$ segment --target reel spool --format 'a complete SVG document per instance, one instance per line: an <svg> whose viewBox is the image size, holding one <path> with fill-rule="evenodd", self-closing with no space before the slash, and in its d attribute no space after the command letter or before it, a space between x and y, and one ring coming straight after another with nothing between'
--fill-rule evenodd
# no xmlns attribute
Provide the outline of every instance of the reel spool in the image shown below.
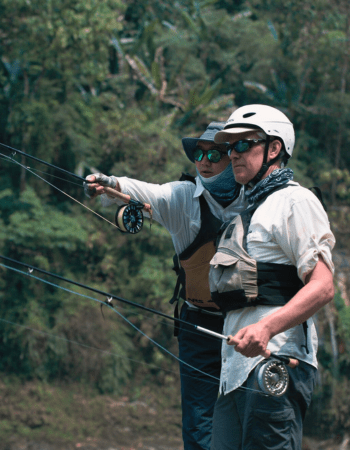
<svg viewBox="0 0 350 450"><path fill-rule="evenodd" d="M271 359L261 364L258 373L258 384L261 390L265 393L274 396L278 397L283 395L286 391L288 387L289 383L289 375L286 367L284 363L275 359Z"/></svg>
<svg viewBox="0 0 350 450"><path fill-rule="evenodd" d="M143 226L143 215L142 210L145 206L141 203L133 200L130 200L129 204L120 206L116 212L115 219L116 225L120 231L126 233L135 234L141 231Z"/></svg>

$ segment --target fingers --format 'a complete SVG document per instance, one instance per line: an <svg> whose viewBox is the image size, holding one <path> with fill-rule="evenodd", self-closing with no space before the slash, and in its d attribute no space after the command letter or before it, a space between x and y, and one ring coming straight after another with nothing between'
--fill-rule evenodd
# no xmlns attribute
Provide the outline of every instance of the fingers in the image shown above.
<svg viewBox="0 0 350 450"><path fill-rule="evenodd" d="M227 338L227 344L230 345L238 345L240 341L239 339L232 337L234 336L229 335Z"/></svg>
<svg viewBox="0 0 350 450"><path fill-rule="evenodd" d="M86 177L86 180L89 182L84 182L83 185L85 195L89 198L93 198L97 196L98 195L97 192L96 188L99 186L97 183L93 183L96 179L94 175L90 175Z"/></svg>
<svg viewBox="0 0 350 450"><path fill-rule="evenodd" d="M84 188L84 192L87 197L89 198L93 198L97 197L97 196L105 193L105 187L98 184L86 183L84 182L83 184Z"/></svg>
<svg viewBox="0 0 350 450"><path fill-rule="evenodd" d="M239 338L238 333L234 337L229 335L227 339L227 344L235 346L235 350L241 354L246 357L255 357L260 355L266 358L270 357L271 353L262 342L251 339L247 336L243 336Z"/></svg>
<svg viewBox="0 0 350 450"><path fill-rule="evenodd" d="M279 359L293 369L299 365L299 360L292 358L283 356L279 356L271 353L271 351L258 342L250 341L245 341L244 337L244 333L245 332L241 333L242 330L234 336L230 335L227 338L227 345L235 345L235 350L241 354L246 357L253 357L262 356L267 359L271 357ZM240 334L241 338L238 338Z"/></svg>
<svg viewBox="0 0 350 450"><path fill-rule="evenodd" d="M85 195L89 198L93 198L97 195L96 192L96 184L88 183L88 182L84 182L83 185ZM90 181L95 181L91 179L95 177L91 176L86 177L87 180Z"/></svg>
<svg viewBox="0 0 350 450"><path fill-rule="evenodd" d="M116 186L116 177L109 177L101 173L97 173L95 174L91 174L86 177L87 182L83 182L84 191L85 195L89 198L94 198L99 195L105 193L104 186L115 188Z"/></svg>
<svg viewBox="0 0 350 450"><path fill-rule="evenodd" d="M268 358L272 355L270 351L266 349L266 350L262 349L260 345L250 345L250 343L246 344L242 344L243 339L242 341L230 335L227 339L227 344L235 346L235 350L243 355L243 356L248 357L255 357L260 355L266 358Z"/></svg>
<svg viewBox="0 0 350 450"><path fill-rule="evenodd" d="M260 352L261 356L263 356L265 358L270 358L271 354L271 351L267 349L265 350L261 353Z"/></svg>

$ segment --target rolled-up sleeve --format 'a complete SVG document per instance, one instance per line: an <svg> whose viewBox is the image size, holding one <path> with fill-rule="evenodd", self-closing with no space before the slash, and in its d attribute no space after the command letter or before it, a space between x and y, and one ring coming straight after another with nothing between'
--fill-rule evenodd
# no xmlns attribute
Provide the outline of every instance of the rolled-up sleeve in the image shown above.
<svg viewBox="0 0 350 450"><path fill-rule="evenodd" d="M296 198L291 197L291 206L288 213L287 219L281 229L282 233L277 238L282 248L294 263L298 271L299 278L304 282L306 277L315 267L321 256L333 275L334 272L334 265L332 261L331 252L335 244L335 239L330 227L328 217L320 202L314 194L306 189L302 189L302 199L298 191Z"/></svg>

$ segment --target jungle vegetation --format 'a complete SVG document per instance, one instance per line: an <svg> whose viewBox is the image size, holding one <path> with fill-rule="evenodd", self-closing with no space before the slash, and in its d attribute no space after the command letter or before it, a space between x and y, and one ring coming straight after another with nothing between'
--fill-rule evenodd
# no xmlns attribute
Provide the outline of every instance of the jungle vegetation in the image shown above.
<svg viewBox="0 0 350 450"><path fill-rule="evenodd" d="M0 142L35 156L81 176L96 172L132 177L154 183L177 180L183 172L195 173L181 147L181 137L200 135L210 121L227 119L234 108L251 103L263 103L282 109L296 126L296 146L290 166L295 171L295 180L307 187L321 187L337 242L335 253L337 293L334 302L318 314L320 372L311 412L314 429L327 434L350 432L350 304L346 289L349 270L350 176L350 20L348 0L174 0L0 0ZM172 314L168 301L172 296L175 280L172 265L173 248L167 231L146 220L143 231L136 235L123 234L8 158L0 157L0 254ZM118 392L132 378L140 383L171 384L177 379L178 363L111 311L91 301L6 268L0 260L0 376L15 375L21 379L88 383L103 393ZM115 209L102 209L99 201L85 198L81 183L17 154L13 158L76 199L113 221ZM122 307L121 312L146 334L176 354L176 342L171 324L135 309ZM12 152L1 146L0 153L9 156Z"/></svg>

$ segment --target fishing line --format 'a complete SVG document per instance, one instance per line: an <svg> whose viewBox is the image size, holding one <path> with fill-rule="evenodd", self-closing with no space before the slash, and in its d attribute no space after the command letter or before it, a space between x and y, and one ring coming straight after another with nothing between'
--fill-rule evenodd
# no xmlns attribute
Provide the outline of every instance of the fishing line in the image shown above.
<svg viewBox="0 0 350 450"><path fill-rule="evenodd" d="M40 330L35 329L25 325L16 323L5 319L0 318L0 322L3 322L15 326L19 327L38 333L64 341L76 345L81 346L85 348L94 350L99 352L108 354L112 356L116 356L119 358L128 360L132 362L139 363L150 367L155 368L172 373L178 375L178 373L161 367L156 365L147 363L143 361L137 360L112 352L95 347L75 341L47 332Z"/></svg>
<svg viewBox="0 0 350 450"><path fill-rule="evenodd" d="M62 280L67 281L65 278L40 269L35 268L27 264L0 255L0 258L14 262L30 269L31 272L27 273L15 268L7 266L1 263L0 265L15 272L28 276L44 283L73 294L96 301L102 305L104 304L108 306L132 327L139 332L151 342L155 345L174 358L180 363L199 373L217 381L220 382L220 379L197 368L179 358L147 335L135 325L131 322L109 303L97 299L68 289L43 279L30 273L34 270L47 274ZM144 306L116 296L112 296L112 297L128 304L131 304L147 311L152 311L156 314L169 318L174 321L180 322L190 326L196 329L201 330L205 333L216 335L220 340L224 337L219 334L195 325L180 319L176 319L158 311L152 310ZM265 396L270 395L255 389L239 386L237 390L251 391L260 395ZM85 288L101 294L106 295L104 292L69 280L71 283ZM195 376L190 378L198 379ZM210 380L201 380L205 382Z"/></svg>
<svg viewBox="0 0 350 450"><path fill-rule="evenodd" d="M0 153L0 157L4 158L5 161L13 163L18 165L22 167L40 179L67 196L98 216L112 225L117 228L116 225L97 213L67 194L63 191L35 173L31 170L36 170L40 172L67 182L80 186L76 183L70 181L47 173L39 170L30 168L29 166L25 166L20 163L9 156ZM166 325L167 326L171 325L167 322L157 320L153 318L148 318L148 320ZM187 329L186 331L191 334L198 334L197 331ZM5 146L11 149L20 153L24 153L17 150L11 147ZM213 336L207 335L207 338L217 339ZM74 284L71 280L62 279L68 282ZM166 318L175 320L171 317L165 315ZM89 289L89 288L83 285L79 285L82 287ZM8 259L15 263L20 263L16 261ZM32 157L41 162L46 163L36 158ZM54 276L53 274L47 273L45 274L49 275ZM153 314L156 312L152 310L151 313ZM37 268L33 268L36 270L41 271ZM48 162L47 165L52 166ZM0 143L0 145L6 146L5 145ZM57 168L56 165L52 167ZM85 181L84 177L81 179ZM32 156L24 154L27 156ZM65 172L67 171L61 169ZM110 295L109 293L105 295Z"/></svg>
<svg viewBox="0 0 350 450"><path fill-rule="evenodd" d="M9 156L4 154L0 153L0 158L4 159L7 162L18 165L22 167L40 179L67 196L86 208L87 209L106 221L116 227L115 223L112 223L92 210L62 191L57 187L52 184L35 173L31 171L34 170L39 172L53 177L67 182L81 187L81 185L54 175L35 169L23 165ZM34 159L38 161L56 169L61 170L61 169L55 166L45 162L39 159L27 154L7 145L0 143L0 144L14 151ZM171 325L167 322L157 320L149 317L148 320L166 325L167 326ZM197 334L198 332L191 330L186 330L191 334L193 333ZM62 169L64 172L75 176L75 175ZM81 180L86 181L83 177ZM211 338L215 338L211 336L207 336ZM70 280L64 280L68 282ZM17 262L13 260L12 262Z"/></svg>
<svg viewBox="0 0 350 450"><path fill-rule="evenodd" d="M31 271L36 271L43 274L82 288L90 291L104 296L108 299L114 299L120 302L129 306L135 307L142 310L147 313L159 316L170 320L176 323L181 323L193 329L192 330L187 328L186 331L192 334L203 335L203 332L197 330L195 325L189 322L179 319L173 317L161 312L147 307L143 305L100 290L66 278L58 275L33 266L2 255L0 255L0 258L15 264L25 267ZM166 322L158 320L156 323L162 323L171 326ZM211 338L217 339L217 337L206 335ZM102 302L101 301L102 305L107 305L107 302ZM156 319L149 319L154 321Z"/></svg>
<svg viewBox="0 0 350 450"><path fill-rule="evenodd" d="M169 328L171 327L173 331L174 326L173 324L161 319L157 319L157 318L150 315L152 314L147 312L139 313L130 309L126 309L126 308L122 306L118 307L123 310L124 314L128 314L129 317L133 315L141 316L141 319L144 321L151 322L155 324L158 324L163 325ZM186 329L186 333L190 334L199 335L203 335L203 333L196 330ZM217 337L209 335L205 335L207 339L212 339L217 341Z"/></svg>
<svg viewBox="0 0 350 450"><path fill-rule="evenodd" d="M80 187L82 188L84 187L80 184L74 182L65 178L58 177L58 176L40 170L32 167L26 166L24 166L28 169L44 174L53 178L55 178ZM18 164L16 163L18 162L11 159L10 160L8 156L1 153L0 154L0 158L7 162L14 164Z"/></svg>
<svg viewBox="0 0 350 450"><path fill-rule="evenodd" d="M123 194L109 187L105 187L105 191L113 197L116 197L122 200L126 205L119 207L117 211L116 220L116 224L112 223L104 217L97 213L66 193L50 183L46 180L33 172L25 166L12 158L13 157L7 157L20 166L45 182L82 206L94 214L101 218L121 231L135 234L141 231L143 224L143 219L142 208L150 214L151 222L152 224L152 211L150 205L141 203L132 199L129 195ZM13 156L18 153L30 158L55 169L61 171L86 183L86 179L40 159L27 154L26 153L4 144L0 143L0 145L13 150Z"/></svg>
<svg viewBox="0 0 350 450"><path fill-rule="evenodd" d="M69 175L81 181L86 182L85 178L82 177L66 170L56 166L52 164L38 158L19 150L8 145L4 144L0 142L0 145L26 157L32 159L41 163L49 167L53 168ZM13 160L16 162L18 161Z"/></svg>
<svg viewBox="0 0 350 450"><path fill-rule="evenodd" d="M134 303L114 296L107 298L107 302L103 302L97 299L70 290L56 285L40 278L16 269L0 264L1 266L22 274L26 275L53 286L71 293L87 298L89 298L102 304L105 304L115 311L120 317L154 344L183 364L198 372L203 374L208 377L213 378L218 381L220 381L218 378L204 372L181 360L165 348L152 339L144 333L112 306L109 302L114 298L129 304ZM119 227L83 204L57 187L35 173L27 167L10 157L3 155L6 159L11 160L40 179L72 200L115 227L119 229ZM69 175L81 181L86 182L84 178L30 155L0 142L0 145L14 151L13 156L18 153ZM185 323L198 330L210 335L218 337L220 339L228 340L228 337L189 323ZM179 323L183 323L184 321L180 319L176 319L163 313L142 306L138 304L133 304L140 308L173 320ZM260 394L266 396L263 392L241 386L236 389L249 390ZM82 285L81 286L87 289L94 290ZM81 285L78 283L72 282L72 284ZM48 273L50 276L56 276L52 274ZM55 277L63 279L63 277ZM278 356L272 354L270 356Z"/></svg>
<svg viewBox="0 0 350 450"><path fill-rule="evenodd" d="M204 375L217 381L221 381L218 378L210 374L208 374L193 366L183 361L160 344L158 343L146 334L130 321L127 318L111 305L93 297L80 293L71 290L55 284L36 276L31 273L24 272L18 269L8 266L4 264L0 263L0 266L13 271L22 275L25 275L32 278L54 287L75 295L92 300L101 304L105 304L120 316L124 320L137 331L147 338L147 339L166 353L177 360L178 362L187 366L191 369L196 371Z"/></svg>
<svg viewBox="0 0 350 450"><path fill-rule="evenodd" d="M106 297L107 301L104 302L100 301L101 304L105 305L112 306L110 302L113 299L125 304L135 307L142 310L162 317L170 320L177 323L181 323L188 326L193 328L195 331L197 326L189 322L179 319L175 318L160 311L155 310L147 307L143 305L106 292L83 284L66 278L59 275L55 274L25 263L15 260L11 258L0 255L0 258L18 265L25 267L31 271L36 271L40 273L44 274L68 283L82 288ZM24 272L26 275L28 274Z"/></svg>
<svg viewBox="0 0 350 450"><path fill-rule="evenodd" d="M40 176L32 171L32 170L27 168L27 167L15 160L11 157L10 156L2 155L6 157L5 158L9 159L14 162L40 179L66 196L77 203L97 216L110 224L114 227L118 229L119 229L115 224L99 214L82 203L80 202L76 199L60 189L59 188ZM83 178L75 175L76 174L71 174L82 180L87 181ZM63 169L59 169L65 172L68 172ZM3 144L0 143L0 145L5 145ZM52 166L55 167L56 169L56 166ZM45 163L48 164L50 163Z"/></svg>
<svg viewBox="0 0 350 450"><path fill-rule="evenodd" d="M32 328L25 325L16 323L5 319L0 318L0 322L2 322L18 327L26 329L33 332L41 334L79 346L89 349L93 350L123 359L124 359L147 366L151 368L158 369L162 371L170 373L178 376L180 373L155 365L156 364L147 363L141 360L137 360L124 356L120 355L116 353L105 350L75 341L50 333ZM182 376L196 380L200 380L210 384L217 385L218 383L210 380L202 379L185 374L182 375Z"/></svg>
<svg viewBox="0 0 350 450"><path fill-rule="evenodd" d="M102 301L90 296L73 291L48 281L36 276L31 273L27 273L1 263L0 266L13 271L22 275L25 275L52 286L72 294L74 294L84 298L88 298L101 304L105 304L115 312L132 327L151 342L180 363L201 374L212 379L216 380L216 384L220 383L220 379L197 368L179 358L147 335L131 322L109 303ZM172 317L158 311L152 310L141 305L119 298L119 300L132 304L146 310L153 311L157 314L161 315L191 326L204 332L213 334L222 339L223 336L208 330L202 328L180 319L175 319ZM266 397L270 395L262 391L242 386L238 386L237 390L251 391L252 392ZM24 266L34 269L32 266L11 259L0 255L0 258L12 261ZM50 274L53 276L65 280L64 278L54 274ZM49 274L49 272L44 271L41 269L36 269L37 270ZM80 285L83 287L80 283L72 282L72 284ZM94 289L85 286L85 288L95 291ZM191 378L198 379L198 378L190 376ZM199 380L209 382L209 380ZM118 299L118 297L113 296L114 298Z"/></svg>

